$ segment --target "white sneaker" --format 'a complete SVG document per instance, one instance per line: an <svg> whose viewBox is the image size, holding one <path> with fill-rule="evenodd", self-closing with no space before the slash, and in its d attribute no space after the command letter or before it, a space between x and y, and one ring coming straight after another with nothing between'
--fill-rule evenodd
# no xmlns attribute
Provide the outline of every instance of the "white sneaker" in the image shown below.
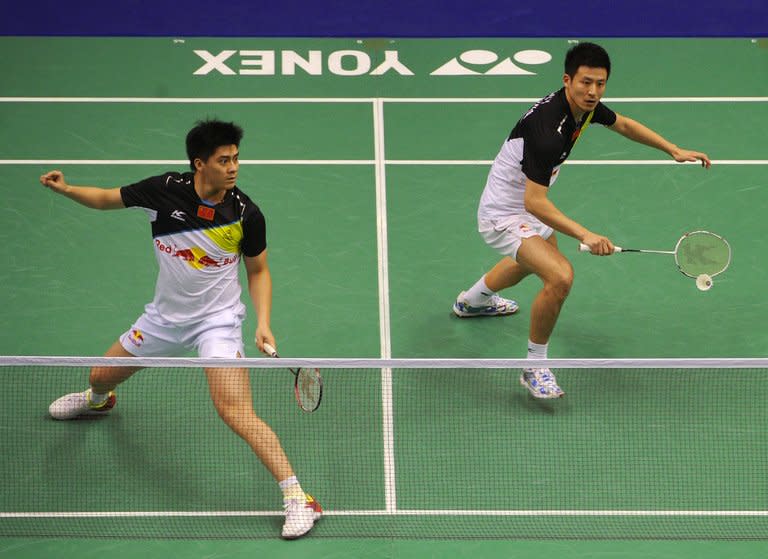
<svg viewBox="0 0 768 559"><path fill-rule="evenodd" d="M466 299L466 292L462 291L458 296L453 306L453 313L460 317L489 316L501 316L513 314L518 311L519 307L516 301L510 299L506 299L496 294L492 295L487 304L476 307L470 305Z"/></svg>
<svg viewBox="0 0 768 559"><path fill-rule="evenodd" d="M551 399L563 397L565 393L558 385L554 374L547 368L525 368L520 378L520 383L529 390L534 397L542 399Z"/></svg>
<svg viewBox="0 0 768 559"><path fill-rule="evenodd" d="M61 420L65 420L72 419L81 415L99 415L104 414L113 408L116 402L116 396L114 392L110 392L106 400L99 404L92 404L90 398L91 388L83 392L67 394L54 401L49 407L49 413L54 419Z"/></svg>
<svg viewBox="0 0 768 559"><path fill-rule="evenodd" d="M284 501L285 518L285 522L282 529L282 537L285 539L296 539L308 533L322 514L322 508L318 502L309 494L305 494L305 499L289 499Z"/></svg>

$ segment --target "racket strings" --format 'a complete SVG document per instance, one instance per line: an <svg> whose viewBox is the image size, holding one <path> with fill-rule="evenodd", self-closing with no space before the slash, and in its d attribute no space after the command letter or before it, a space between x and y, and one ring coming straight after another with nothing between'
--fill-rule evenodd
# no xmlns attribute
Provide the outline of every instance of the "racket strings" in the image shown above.
<svg viewBox="0 0 768 559"><path fill-rule="evenodd" d="M681 239L676 250L675 256L678 266L683 273L692 277L696 277L702 274L713 276L723 272L728 266L730 262L730 247L726 240L710 232L696 232L688 235Z"/></svg>
<svg viewBox="0 0 768 559"><path fill-rule="evenodd" d="M296 382L297 394L301 407L307 411L312 411L318 407L320 401L322 386L319 373L316 369L307 369L303 368L296 371L297 378Z"/></svg>

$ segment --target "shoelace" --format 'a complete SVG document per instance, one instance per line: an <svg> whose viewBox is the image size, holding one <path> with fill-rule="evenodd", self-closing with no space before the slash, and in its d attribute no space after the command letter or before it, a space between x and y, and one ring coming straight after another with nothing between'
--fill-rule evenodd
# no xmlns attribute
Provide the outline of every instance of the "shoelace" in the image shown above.
<svg viewBox="0 0 768 559"><path fill-rule="evenodd" d="M549 372L545 369L535 369L530 372L542 386L549 387L555 387L556 385L555 377Z"/></svg>
<svg viewBox="0 0 768 559"><path fill-rule="evenodd" d="M507 304L502 302L502 298L497 294L493 294L495 295L492 295L489 301L487 306L497 306L502 305L507 306L505 305Z"/></svg>

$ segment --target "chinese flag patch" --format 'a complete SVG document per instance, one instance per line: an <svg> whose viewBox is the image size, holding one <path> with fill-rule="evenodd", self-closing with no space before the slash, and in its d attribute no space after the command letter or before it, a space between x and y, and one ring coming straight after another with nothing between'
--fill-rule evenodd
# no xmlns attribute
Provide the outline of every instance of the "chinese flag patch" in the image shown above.
<svg viewBox="0 0 768 559"><path fill-rule="evenodd" d="M211 221L215 218L215 209L211 207L203 205L199 205L197 211L197 216L204 219Z"/></svg>

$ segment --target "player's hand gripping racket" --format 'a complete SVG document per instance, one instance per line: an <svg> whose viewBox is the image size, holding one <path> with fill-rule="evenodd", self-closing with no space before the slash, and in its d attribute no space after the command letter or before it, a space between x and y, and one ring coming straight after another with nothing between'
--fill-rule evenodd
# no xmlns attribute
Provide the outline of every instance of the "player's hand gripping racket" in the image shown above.
<svg viewBox="0 0 768 559"><path fill-rule="evenodd" d="M613 253L626 252L663 254L673 254L678 270L683 274L696 280L697 287L702 290L706 290L712 287L712 278L724 272L729 266L731 259L731 249L729 243L723 238L716 234L706 231L695 231L684 234L677 242L673 251L666 251L643 249L634 249L615 247ZM583 252L590 252L590 248L581 242L578 249Z"/></svg>
<svg viewBox="0 0 768 559"><path fill-rule="evenodd" d="M319 369L315 368L299 368L297 369L289 368L295 377L294 384L294 391L297 402L300 408L306 412L312 412L319 408L322 399L323 383ZM264 350L270 357L277 358L279 357L274 347L267 343L264 343Z"/></svg>

